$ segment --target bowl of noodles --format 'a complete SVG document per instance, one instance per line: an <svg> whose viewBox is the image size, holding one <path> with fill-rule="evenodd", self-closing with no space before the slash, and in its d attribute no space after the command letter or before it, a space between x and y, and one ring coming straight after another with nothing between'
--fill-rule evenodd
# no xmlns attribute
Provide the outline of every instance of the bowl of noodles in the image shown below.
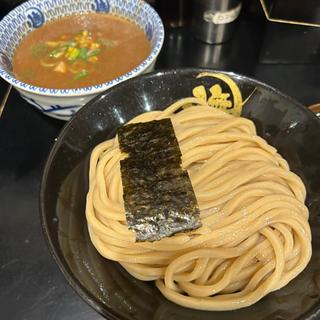
<svg viewBox="0 0 320 320"><path fill-rule="evenodd" d="M114 87L93 100L80 110L61 132L49 156L42 179L40 198L41 223L51 252L65 277L78 294L99 313L110 319L297 319L310 319L320 313L320 246L319 242L320 222L319 212L320 144L315 136L320 129L320 122L311 112L294 100L265 84L237 74L210 70L184 69L157 72L131 79Z"/></svg>

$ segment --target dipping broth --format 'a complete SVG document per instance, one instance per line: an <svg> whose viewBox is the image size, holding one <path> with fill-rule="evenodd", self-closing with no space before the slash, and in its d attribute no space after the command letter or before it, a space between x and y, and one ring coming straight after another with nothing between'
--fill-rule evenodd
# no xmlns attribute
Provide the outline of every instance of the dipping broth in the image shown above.
<svg viewBox="0 0 320 320"><path fill-rule="evenodd" d="M151 50L151 46L144 32L132 22L120 17L107 14L90 13L86 14L74 15L49 22L40 28L35 30L25 37L17 49L13 61L13 72L18 80L37 86L49 88L77 88L99 84L109 81L130 71L147 58Z"/></svg>

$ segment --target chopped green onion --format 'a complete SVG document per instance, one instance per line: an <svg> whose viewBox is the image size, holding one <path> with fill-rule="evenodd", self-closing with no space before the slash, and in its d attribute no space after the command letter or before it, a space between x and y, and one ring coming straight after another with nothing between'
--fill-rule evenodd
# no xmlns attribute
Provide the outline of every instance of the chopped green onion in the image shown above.
<svg viewBox="0 0 320 320"><path fill-rule="evenodd" d="M92 56L98 55L101 51L100 49L95 49L93 50L89 50L87 53L87 58L88 58Z"/></svg>
<svg viewBox="0 0 320 320"><path fill-rule="evenodd" d="M49 55L50 57L57 58L61 57L64 53L64 50L58 49L54 49L56 50L51 51Z"/></svg>
<svg viewBox="0 0 320 320"><path fill-rule="evenodd" d="M85 60L87 57L88 50L86 48L82 48L80 49L79 58Z"/></svg>
<svg viewBox="0 0 320 320"><path fill-rule="evenodd" d="M79 80L85 78L87 75L88 77L88 71L84 69L78 73L74 76L74 80Z"/></svg>

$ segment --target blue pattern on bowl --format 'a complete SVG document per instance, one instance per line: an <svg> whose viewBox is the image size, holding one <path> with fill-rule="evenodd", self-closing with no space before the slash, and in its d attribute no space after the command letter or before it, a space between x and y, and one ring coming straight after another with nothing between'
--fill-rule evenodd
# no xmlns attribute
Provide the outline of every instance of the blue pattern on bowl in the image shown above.
<svg viewBox="0 0 320 320"><path fill-rule="evenodd" d="M43 25L45 21L45 18L42 12L42 11L35 7L31 7L26 10L26 14L28 19L28 25L33 28L37 28Z"/></svg>
<svg viewBox="0 0 320 320"><path fill-rule="evenodd" d="M144 29L147 37L149 41L151 40L153 35L153 31L151 23L148 20L147 24L146 24Z"/></svg>
<svg viewBox="0 0 320 320"><path fill-rule="evenodd" d="M79 106L77 105L72 105L64 106L56 104L50 105L46 107L38 103L35 99L28 97L21 93L19 94L28 102L32 105L36 107L37 109L43 113L48 114L46 115L51 114L51 116L64 120L69 120L72 115L78 110ZM57 112L58 111L60 111L59 115L54 116L53 114ZM60 112L63 111L63 114Z"/></svg>
<svg viewBox="0 0 320 320"><path fill-rule="evenodd" d="M104 0L95 0L95 5L92 5L92 8L97 12L105 12L105 13L109 12L110 7L109 2L110 1Z"/></svg>
<svg viewBox="0 0 320 320"><path fill-rule="evenodd" d="M65 97L82 96L98 93L120 82L137 75L150 68L159 53L163 43L164 37L164 31L162 22L155 10L148 4L141 0L30 0L17 7L1 20L0 25L0 76L13 85L21 92L22 89L30 94ZM60 17L83 12L90 12L109 13L115 15L120 15L132 21L136 24L143 30L150 41L152 49L150 54L145 61L135 68L127 73L111 81L101 84L83 88L71 89L50 89L33 86L15 79L12 70L11 62L15 51L21 40L29 33L40 26L44 23ZM78 104L74 106L73 112L80 108L82 104ZM56 110L65 109L64 106L57 105ZM35 105L36 104L28 98L29 102Z"/></svg>

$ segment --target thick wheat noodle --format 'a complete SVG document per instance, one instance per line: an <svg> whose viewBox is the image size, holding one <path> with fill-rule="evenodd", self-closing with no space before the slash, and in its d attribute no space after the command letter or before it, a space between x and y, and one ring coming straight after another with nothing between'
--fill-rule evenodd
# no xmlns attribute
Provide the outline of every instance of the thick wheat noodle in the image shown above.
<svg viewBox="0 0 320 320"><path fill-rule="evenodd" d="M123 156L119 149L117 138L111 139L100 144L92 151L89 178L89 191L87 197L86 214L91 240L102 256L117 261L133 276L142 280L156 280L156 285L165 297L178 304L190 308L206 310L230 310L249 306L269 293L282 287L295 277L306 267L311 255L311 236L308 221L308 211L304 204L306 193L305 188L299 177L290 171L287 162L264 140L256 135L255 126L250 120L234 117L204 104L201 100L194 98L184 98L162 111L156 111L142 114L131 120L130 123L157 120L170 117L182 152L182 168L187 169L200 207L202 227L196 230L180 234L154 242L135 242L135 233L127 229L122 194L122 187L119 162Z"/></svg>

